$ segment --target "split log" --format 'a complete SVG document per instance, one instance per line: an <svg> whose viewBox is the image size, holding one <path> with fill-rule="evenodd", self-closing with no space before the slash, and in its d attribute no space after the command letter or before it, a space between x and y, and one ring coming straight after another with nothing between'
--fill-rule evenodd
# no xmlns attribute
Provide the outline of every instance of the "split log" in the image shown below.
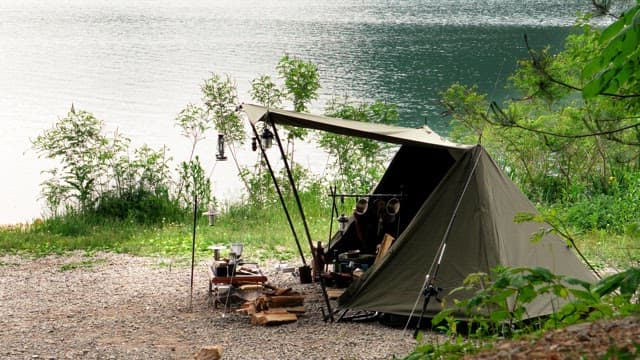
<svg viewBox="0 0 640 360"><path fill-rule="evenodd" d="M251 323L258 325L276 325L294 322L297 321L297 316L294 314L286 312L284 313L270 313L260 312L262 313L251 314Z"/></svg>

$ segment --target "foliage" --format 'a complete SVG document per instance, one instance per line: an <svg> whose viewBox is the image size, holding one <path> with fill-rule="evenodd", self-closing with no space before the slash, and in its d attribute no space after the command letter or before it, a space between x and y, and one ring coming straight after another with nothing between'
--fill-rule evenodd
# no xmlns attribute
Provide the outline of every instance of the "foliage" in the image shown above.
<svg viewBox="0 0 640 360"><path fill-rule="evenodd" d="M198 207L199 212L204 211L213 201L211 193L211 182L210 178L206 176L205 172L201 165L199 157L197 155L194 159L188 162L182 162L180 165L180 170L179 174L181 181L184 185L185 190L180 199L178 199L185 208L193 208L194 204L194 199L197 199Z"/></svg>
<svg viewBox="0 0 640 360"><path fill-rule="evenodd" d="M312 100L317 98L320 85L317 65L310 61L306 62L303 60L295 58L285 54L280 59L276 66L279 76L284 82L283 94L293 103L293 110L297 112L308 112L308 103ZM306 129L297 127L286 127L288 134L288 139L292 144L295 139L303 139L308 133ZM291 160L293 157L293 148L289 152Z"/></svg>
<svg viewBox="0 0 640 360"><path fill-rule="evenodd" d="M285 54L280 59L276 67L279 75L284 81L284 93L293 103L293 110L297 112L304 112L308 111L307 105L312 100L317 98L317 92L320 87L318 70L317 65L312 62L306 62L300 59L295 58Z"/></svg>
<svg viewBox="0 0 640 360"><path fill-rule="evenodd" d="M616 317L639 313L638 294L640 290L640 268L632 267L622 272L605 277L594 284L582 280L554 274L543 268L505 268L499 267L492 269L492 275L482 273L469 274L462 286L453 290L450 295L460 292L472 295L465 299L455 301L453 306L438 313L431 322L436 326L446 320L446 326L457 335L453 313L464 313L469 318L467 327L473 337L483 337L499 335L510 336L524 332L530 332L538 328L541 324L527 322L527 306L541 297L548 301L554 310L541 325L546 329L569 325L586 320Z"/></svg>
<svg viewBox="0 0 640 360"><path fill-rule="evenodd" d="M215 73L201 85L201 90L203 94L203 101L210 116L213 122L214 127L221 135L222 133L229 144L243 144L245 140L245 130L240 118L236 110L239 103L237 93L237 88L235 83L228 74L224 77Z"/></svg>
<svg viewBox="0 0 640 360"><path fill-rule="evenodd" d="M44 194L54 214L58 213L58 207L62 205L82 211L91 208L95 203L100 184L96 182L102 180L106 173L105 160L110 155L107 149L109 141L103 133L103 122L87 111L77 111L72 107L66 117L58 121L53 127L37 137L32 142L33 147L43 156L60 162L61 170L55 169L47 172L52 176L42 184Z"/></svg>
<svg viewBox="0 0 640 360"><path fill-rule="evenodd" d="M583 67L582 77L585 82L582 93L585 98L592 98L600 94L610 94L617 95L632 94L636 96L640 96L637 91L640 84L640 79L638 75L640 71L640 0L637 5L629 9L616 21L607 27L598 38L598 42L604 49Z"/></svg>
<svg viewBox="0 0 640 360"><path fill-rule="evenodd" d="M282 90L279 89L270 76L266 75L262 75L251 81L251 87L250 94L253 100L257 101L260 104L268 108L277 108L281 105L284 94Z"/></svg>
<svg viewBox="0 0 640 360"><path fill-rule="evenodd" d="M602 359L630 360L636 359L640 353L640 343L633 341L633 344L629 346L618 347L614 345L610 346L607 350L607 352L603 355Z"/></svg>
<svg viewBox="0 0 640 360"><path fill-rule="evenodd" d="M331 167L337 170L333 175L336 182L336 186L343 191L350 193L368 193L384 172L384 163L388 160L390 145L372 140L358 137L323 132L319 135L318 142L319 146L327 151L332 158ZM326 113L329 116L365 122L385 124L396 124L399 118L395 105L387 104L381 101L377 101L373 103L359 103L351 102L346 99L334 99L327 104Z"/></svg>
<svg viewBox="0 0 640 360"><path fill-rule="evenodd" d="M457 311L461 311L469 317L468 329L473 329L473 336L487 336L495 334L509 335L526 327L525 321L529 318L526 307L539 297L552 295L566 300L569 294L566 287L562 283L562 277L554 274L543 268L509 268L497 267L492 270L492 274L478 273L470 274L464 281L462 286L453 290L450 295L461 292L473 295L469 298L455 302L455 307L444 310L435 316L432 323L437 324ZM551 305L555 306L554 302L550 299Z"/></svg>
<svg viewBox="0 0 640 360"><path fill-rule="evenodd" d="M440 359L444 358L449 359L455 359L464 357L464 356L478 352L484 348L483 344L478 344L468 341L461 336L457 336L451 340L446 340L441 343L435 343L425 342L422 338L422 333L419 333L417 340L418 344L414 351L402 359L405 360L423 360Z"/></svg>
<svg viewBox="0 0 640 360"><path fill-rule="evenodd" d="M443 103L452 118L452 137L458 141L482 143L515 182L519 184L531 200L549 203L568 200L570 189L593 189L589 195L608 194L612 178L621 173L635 173L640 169L640 131L637 116L638 102L633 99L622 100L604 96L584 99L578 95L581 89L574 84L580 84L581 75L577 69L602 50L598 42L599 31L587 25L582 25L580 33L568 36L565 50L554 56L546 49L539 51L530 50L531 59L519 61L520 66L510 78L511 85L522 94L522 98L509 100L500 105L488 102L485 94L479 94L475 88L455 84L443 94Z"/></svg>
<svg viewBox="0 0 640 360"><path fill-rule="evenodd" d="M54 217L77 216L82 217L103 217L111 219L131 219L144 222L155 222L168 217L174 219L182 216L180 208L169 197L171 178L168 164L171 159L166 154L166 149L156 151L144 145L134 150L133 158L129 154L130 140L117 132L111 137L104 134L104 124L92 114L83 110L77 111L72 107L67 116L56 123L53 128L45 132L33 141L33 147L48 158L59 161L61 167L46 171L52 176L42 184L44 196Z"/></svg>
<svg viewBox="0 0 640 360"><path fill-rule="evenodd" d="M179 260L191 259L192 233L192 208L186 217L173 221L169 219L156 223L141 223L127 219L109 219L91 214L68 213L63 216L50 218L19 227L0 228L0 253L23 253L39 256L76 250L125 252L136 255L166 257ZM216 220L216 226L208 226L206 217L198 217L196 247L196 255L199 259L212 256L208 247L215 244L226 245L241 241L245 246L246 258L259 262L276 259L298 263L299 254L288 223L282 213L282 206L278 203L255 204L239 202L227 205ZM331 214L327 198L319 185L303 182L307 184L300 193L313 242L326 239ZM299 240L308 260L310 251L302 231L298 228ZM291 196L286 196L288 209L295 209L295 204ZM294 224L300 224L299 214L292 210Z"/></svg>
<svg viewBox="0 0 640 360"><path fill-rule="evenodd" d="M198 106L193 104L188 104L178 115L175 121L177 126L181 128L181 134L191 140L192 146L191 153L189 157L189 161L192 159L197 143L204 139L205 132L211 127L209 115L205 110Z"/></svg>

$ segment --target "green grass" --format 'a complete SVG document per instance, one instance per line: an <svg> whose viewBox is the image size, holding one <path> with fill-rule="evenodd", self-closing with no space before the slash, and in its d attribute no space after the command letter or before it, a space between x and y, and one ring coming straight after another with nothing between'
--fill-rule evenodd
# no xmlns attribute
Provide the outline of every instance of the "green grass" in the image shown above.
<svg viewBox="0 0 640 360"><path fill-rule="evenodd" d="M102 221L98 219L85 219L75 216L47 220L26 226L19 226L0 228L0 253L22 253L38 256L63 253L78 250L83 250L90 254L99 251L109 251L144 256L159 256L171 258L191 256L193 229L193 214L180 223L168 223L153 225L139 224L127 221ZM230 245L237 242L244 244L244 257L257 261L268 259L290 260L300 258L295 241L279 201L264 206L236 205L230 206L226 212L217 218L215 226L208 226L206 217L198 216L196 232L196 256L199 258L211 256L212 252L207 248L212 245ZM313 242L321 241L326 244L329 234L330 212L322 203L324 199L316 197L304 199L305 212ZM298 237L307 262L311 259L308 241L294 202L287 205L292 215Z"/></svg>
<svg viewBox="0 0 640 360"><path fill-rule="evenodd" d="M618 270L640 265L640 239L630 235L607 232L602 230L597 230L576 237L578 241L577 246L597 270L604 270L612 267Z"/></svg>
<svg viewBox="0 0 640 360"><path fill-rule="evenodd" d="M54 253L59 254L80 249L90 254L100 250L144 256L159 256L173 259L190 257L192 244L193 216L192 213L181 222L166 223L151 225L119 220L84 219L78 215L41 221L27 226L16 226L0 228L0 253L24 253L35 256L42 256ZM199 215L196 231L196 257L202 258L211 256L212 252L207 248L212 245L230 245L237 242L244 244L245 258L260 261L268 259L281 260L300 259L299 251L279 201L273 199L265 204L255 205L243 204L229 205L224 213L217 218L215 226L208 226L206 217ZM640 263L640 240L637 236L601 230L596 230L576 236L577 245L596 269L611 267L623 269ZM329 235L330 213L328 197L311 192L301 194L312 242L322 241L325 245ZM294 202L289 201L287 205L292 216L298 238L306 260L311 260L310 251L304 228Z"/></svg>

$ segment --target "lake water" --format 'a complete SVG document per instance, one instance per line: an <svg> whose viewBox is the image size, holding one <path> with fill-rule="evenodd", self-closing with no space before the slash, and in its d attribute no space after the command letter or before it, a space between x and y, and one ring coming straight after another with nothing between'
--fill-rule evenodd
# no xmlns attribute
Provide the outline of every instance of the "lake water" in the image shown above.
<svg viewBox="0 0 640 360"><path fill-rule="evenodd" d="M190 145L173 125L175 115L189 102L200 102L199 86L212 72L230 75L236 80L241 101L249 102L249 81L261 74L274 74L275 63L285 53L315 62L319 66L322 87L320 98L312 104L313 112L321 113L325 102L333 95L347 95L354 99L381 99L399 105L403 126L414 126L426 123L441 132L446 132L447 120L439 116L438 94L452 83L477 84L494 99L504 98L504 78L514 69L517 59L526 56L523 39L525 32L535 48L548 44L559 49L578 12L589 11L590 1L546 0L409 0L397 1L221 0L37 0L0 0L0 152L4 169L0 182L0 224L28 221L41 215L42 205L39 200L39 183L45 178L39 173L53 165L37 158L28 141L66 115L71 105L91 112L106 122L109 132L116 129L132 139L135 145L168 146L175 160L186 159ZM215 195L222 199L234 198L240 192L232 162L213 164L214 134L210 134L208 140L200 145L200 154L212 175ZM297 161L318 168L327 160L310 146L299 151ZM240 160L253 162L256 155L243 150Z"/></svg>

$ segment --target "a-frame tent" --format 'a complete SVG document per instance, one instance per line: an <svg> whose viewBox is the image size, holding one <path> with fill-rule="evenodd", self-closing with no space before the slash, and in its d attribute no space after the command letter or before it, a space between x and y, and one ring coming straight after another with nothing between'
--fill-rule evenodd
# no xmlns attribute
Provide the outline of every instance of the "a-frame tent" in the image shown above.
<svg viewBox="0 0 640 360"><path fill-rule="evenodd" d="M397 239L383 258L375 262L362 277L352 283L339 300L339 306L344 309L365 310L408 316L416 310L416 302L422 291L428 274L445 243L435 285L441 288L445 306L454 302L445 296L471 273L482 272L488 273L497 265L520 267L544 267L555 273L589 281L595 279L566 243L556 235L548 234L536 243L531 241L531 235L547 224L535 223L514 223L515 215L522 212L536 213L535 207L502 171L480 145L470 146L451 143L428 129L414 129L359 122L280 110L270 110L260 106L242 105L251 122L265 121L269 123L289 125L384 141L401 145L376 188L370 195L400 193L402 207L391 223L380 224L374 205L364 213L352 216L347 231L334 237L333 249L339 251L358 249L371 252L382 240L381 232L394 235ZM549 314L554 308L549 298L541 298L527 307L527 316L533 317ZM425 314L432 315L442 309L441 304L431 301Z"/></svg>

